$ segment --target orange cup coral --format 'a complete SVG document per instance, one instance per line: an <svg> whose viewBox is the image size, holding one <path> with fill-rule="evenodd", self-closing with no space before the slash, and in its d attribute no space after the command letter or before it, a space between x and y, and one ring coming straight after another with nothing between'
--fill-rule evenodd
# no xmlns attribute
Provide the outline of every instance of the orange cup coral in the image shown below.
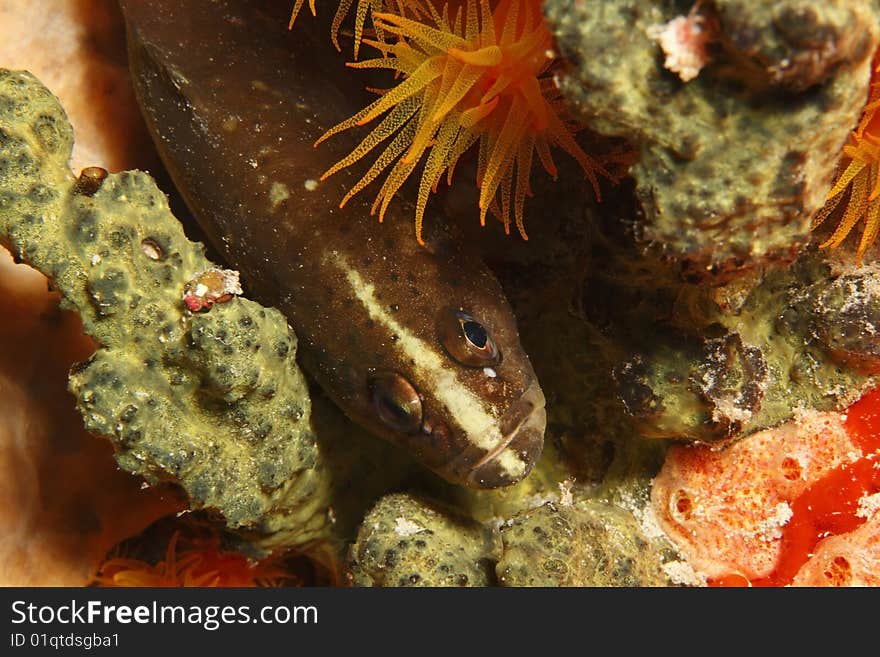
<svg viewBox="0 0 880 657"><path fill-rule="evenodd" d="M340 207L390 167L370 212L382 219L393 197L424 158L425 162L417 197L415 229L417 241L422 245L422 225L429 192L434 191L445 173L449 184L459 157L479 142L477 179L481 225L490 209L500 219L509 234L511 205L520 236L527 240L523 217L525 197L530 195L530 172L535 151L546 171L555 178L557 171L549 148L560 147L577 161L599 197L597 174L608 175L600 163L582 151L564 117L563 101L549 72L554 62L552 37L544 22L539 0L499 0L493 11L487 0L471 0L454 11L447 3L440 12L428 1L415 8L412 2L406 2L407 13L414 18L386 11L373 11L372 18L376 32L395 39L362 40L381 53L382 57L348 65L355 68L387 69L403 76L402 81L354 116L334 126L318 139L316 146L337 133L365 125L385 115L353 151L322 175L322 180L360 160L383 143L388 142L369 169L342 200Z"/></svg>
<svg viewBox="0 0 880 657"><path fill-rule="evenodd" d="M843 150L846 166L828 194L825 206L818 212L812 223L812 229L817 228L844 201L844 209L839 224L830 236L819 248L837 247L843 242L860 219L864 219L865 224L857 251L857 261L861 264L864 253L875 242L880 231L880 112L880 50L875 56L868 102L858 125L851 135L850 140Z"/></svg>
<svg viewBox="0 0 880 657"><path fill-rule="evenodd" d="M363 38L365 24L368 11L374 13L382 11L385 5L384 0L358 0L355 16L354 45L354 59L358 58L359 48ZM352 6L354 0L341 0L331 24L331 40L337 50L341 50L338 38L342 25ZM408 13L415 18L426 15L419 11L421 0L390 0L390 7L400 15ZM289 23L288 29L292 29L305 0L295 0ZM309 4L312 15L316 15L315 0L309 0ZM383 35L378 33L381 41Z"/></svg>
<svg viewBox="0 0 880 657"><path fill-rule="evenodd" d="M217 537L184 539L188 545L182 550L177 549L181 534L175 531L169 542L164 560L152 565L142 560L117 556L109 559L101 565L94 579L94 584L101 586L126 587L232 587L277 586L290 583L297 578L285 570L280 562L269 560L261 562L252 562L242 554L223 550Z"/></svg>

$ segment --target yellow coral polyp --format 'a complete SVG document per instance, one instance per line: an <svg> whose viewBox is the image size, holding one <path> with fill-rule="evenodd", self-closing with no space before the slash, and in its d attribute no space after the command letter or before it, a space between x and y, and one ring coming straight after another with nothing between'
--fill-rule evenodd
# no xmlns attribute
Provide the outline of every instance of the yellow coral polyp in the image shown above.
<svg viewBox="0 0 880 657"><path fill-rule="evenodd" d="M353 52L355 60L358 58L360 45L363 39L365 25L368 12L376 13L382 11L385 6L384 0L359 0L355 12ZM354 0L340 0L331 25L331 40L336 49L340 51L339 34L343 22L351 9ZM422 10L421 0L390 0L387 6L401 15L409 15L416 18L427 16ZM296 0L289 21L288 29L293 29L296 20L306 0ZM309 0L309 5L312 15L316 15L315 0ZM377 29L377 36L381 41L384 35Z"/></svg>
<svg viewBox="0 0 880 657"><path fill-rule="evenodd" d="M607 175L601 165L582 150L561 116L563 109L560 95L547 73L552 63L552 36L545 25L538 0L501 0L492 11L487 0L471 0L451 17L449 4L439 11L429 2L421 6L429 19L423 20L385 11L372 13L375 30L394 37L394 41L363 39L363 43L379 51L383 57L349 64L353 68L387 69L400 74L403 80L357 114L329 129L315 145L342 131L361 127L385 115L350 154L324 173L322 180L351 165L385 143L373 164L342 200L340 207L390 168L370 211L382 221L390 201L421 161L425 161L417 198L415 230L417 240L423 245L422 228L427 199L445 173L449 183L458 160L472 145L479 143L477 179L481 225L490 209L500 218L509 234L511 204L519 234L526 240L523 213L525 198L530 194L529 177L535 151L547 173L556 178L556 168L550 152L551 146L559 147L577 160L599 197L597 173Z"/></svg>
<svg viewBox="0 0 880 657"><path fill-rule="evenodd" d="M828 216L844 203L841 219L831 236L821 244L819 248L834 248L842 244L859 220L864 220L865 224L857 250L857 262L861 265L864 254L876 240L880 231L880 111L880 53L875 58L875 65L871 83L869 99L858 126L853 132L843 152L845 167L828 194L825 205L817 214L812 223L813 230L823 223Z"/></svg>

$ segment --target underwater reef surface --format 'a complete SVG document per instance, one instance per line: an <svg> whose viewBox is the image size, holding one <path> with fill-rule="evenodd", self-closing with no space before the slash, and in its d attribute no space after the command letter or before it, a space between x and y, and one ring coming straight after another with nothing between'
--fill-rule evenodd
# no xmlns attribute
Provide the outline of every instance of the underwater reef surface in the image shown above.
<svg viewBox="0 0 880 657"><path fill-rule="evenodd" d="M0 586L80 586L86 583L107 552L122 540L141 531L162 516L185 508L185 502L164 486L142 490L140 481L117 467L110 444L86 431L65 386L69 366L88 357L95 344L83 335L77 315L58 309L58 293L48 292L46 278L24 265L16 265L6 251L0 248L0 296L2 303L0 330L0 536Z"/></svg>
<svg viewBox="0 0 880 657"><path fill-rule="evenodd" d="M833 178L837 154L864 101L868 61L877 37L875 6L839 2L815 9L824 29L867 20L868 52L864 56L850 37L833 41L845 57L822 47L818 58L781 30L756 30L766 19L722 2L711 5L725 33L739 35L737 47L764 67L773 102L746 104L754 133L782 139L785 108L804 121L819 96L835 95L828 111L844 123L813 137L808 170L796 170L803 198L771 214L766 186L751 194L763 209L741 223L731 219L709 239L689 214L661 236L643 191L651 175L644 162L670 155L662 146L641 146L639 125L609 129L639 145L633 180L603 185L601 203L573 163L560 163L558 183L533 178L527 244L504 236L498 223L481 230L473 220L472 192L457 186L436 196L445 218L479 253L497 277L516 317L520 338L546 397L545 450L529 475L515 485L488 491L450 484L348 420L316 385L309 392L293 374L297 403L312 410L308 420L316 466L298 474L317 480L324 506L316 514L294 513L283 528L273 523L272 501L247 517L235 498L211 488L234 519L248 519L228 541L255 557L277 547L329 542L351 585L670 586L758 582L772 572L800 508L841 467L871 461L870 447L854 462L853 440L837 412L874 386L878 367L874 328L880 311L874 254L858 267L849 244L832 253L807 244L810 216ZM201 394L221 405L250 390L252 379L201 367L229 357L216 330L238 330L240 297L193 313L182 304L191 275L172 274L167 311L203 329L202 340L187 338L186 373L197 372L205 393L174 395L185 417L202 414ZM852 490L853 521L816 547L816 556L789 582L812 585L872 583L877 520L871 494ZM634 61L652 80L646 99L627 108L647 107L665 83L679 95L716 93L727 82L722 51L708 47L711 59L687 82L665 67L663 48L646 30L688 13L690 7L676 2L644 14L635 9L620 15L640 28L616 47L638 47ZM105 178L93 197L72 193L73 178L56 154L49 168L18 160L21 143L12 139L1 186L27 172L29 189L38 181L74 208L105 203L120 178ZM700 138L719 172L747 163L779 167L780 149L746 158L733 146L748 122L711 115ZM10 124L47 159L26 118L45 112L47 96L39 91ZM2 230L25 236L23 204L62 202L23 198L16 181L16 195L2 197L16 206ZM122 180L139 180L131 195L134 213L161 196L141 175L123 174ZM713 178L674 157L678 190ZM156 449L160 471L128 461L148 475L175 480L178 451L166 458ZM126 271L156 249L133 241L116 265ZM78 233L68 231L33 250L77 251ZM221 489L236 488L245 473L232 467L215 479ZM303 15L294 29L327 34L327 24ZM653 121L672 121L662 111L637 116L648 135ZM101 301L81 296L88 327ZM274 423L264 439L290 445ZM119 448L121 442L110 417L102 425ZM410 225L408 217L389 214L377 235L392 221ZM583 114L590 128L603 133L607 124ZM257 337L245 330L232 351ZM178 236L170 215L159 225ZM317 187L337 202L339 189ZM473 175L474 166L463 161L461 175ZM751 240L760 243L753 252L739 249ZM174 248L195 249L180 236ZM97 266L78 255L81 270ZM630 81L620 87L633 93L640 87ZM772 68L787 58L793 66ZM246 362L234 374L251 372Z"/></svg>
<svg viewBox="0 0 880 657"><path fill-rule="evenodd" d="M478 257L437 217L424 232L428 247L419 245L397 204L390 209L379 233L367 199L359 196L340 207L346 179L320 182L323 173L344 155L346 139L314 148L320 135L357 108L357 89L342 62L314 55L335 53L327 38L277 31L286 13L270 3L123 2L133 79L148 127L174 182L215 248L245 276L252 295L284 312L300 339L300 362L347 415L366 428L406 450L412 457L451 482L481 489L511 485L526 476L542 451L545 420L543 393L518 338L515 318L496 279Z"/></svg>
<svg viewBox="0 0 880 657"><path fill-rule="evenodd" d="M70 167L75 171L96 163L111 172L134 168L153 170L160 164L140 115L127 67L122 18L115 0L58 0L26 2L15 0L0 0L0 67L12 70L28 70L40 79L60 100L77 131Z"/></svg>
<svg viewBox="0 0 880 657"><path fill-rule="evenodd" d="M672 446L652 488L652 505L660 525L687 556L688 561L709 577L710 584L722 586L861 586L878 584L877 522L880 517L880 472L876 466L880 453L880 391L874 390L849 407L845 413L807 411L795 420L742 441L720 452L701 446Z"/></svg>
<svg viewBox="0 0 880 657"><path fill-rule="evenodd" d="M631 357L615 366L614 375L621 399L643 435L709 442L739 437L777 424L792 417L798 407L825 410L845 407L875 383L878 371L871 326L878 310L877 267L857 268L852 260L835 264L813 251L807 251L787 268L769 268L758 278L744 279L720 288L683 285L664 320L665 339L641 342Z"/></svg>
<svg viewBox="0 0 880 657"><path fill-rule="evenodd" d="M3 406L0 416L0 476L3 481L2 547L0 557L0 580L5 585L83 585L111 547L122 539L135 534L162 515L180 510L184 504L173 491L161 486L142 489L140 481L117 467L111 444L85 431L66 385L67 369L93 352L95 343L83 335L81 323L75 314L58 309L58 292L48 291L46 278L24 264L18 264L0 247L0 286L3 300L0 325L0 369ZM136 104L125 57L123 23L113 0L56 1L47 13L43 2L0 2L0 67L32 70L61 99L78 134L70 164L76 169L98 162L108 169L155 168L158 162Z"/></svg>
<svg viewBox="0 0 880 657"><path fill-rule="evenodd" d="M87 168L75 179L67 166L73 133L57 100L32 75L4 70L0 76L0 234L17 257L43 271L62 294L62 307L78 311L85 331L100 345L95 354L72 371L70 386L89 430L113 440L119 465L155 484L170 480L181 483L195 506L219 509L231 527L252 529L265 537L281 533L285 544L304 543L320 535L327 522L319 458L309 424L310 406L306 385L294 361L296 343L281 315L233 295L241 291L236 284L219 287L212 279L219 271L202 255L202 247L188 241L168 209L167 200L145 173L108 174L103 169ZM188 294L218 302L209 312L188 315L184 297Z"/></svg>
<svg viewBox="0 0 880 657"><path fill-rule="evenodd" d="M560 76L560 86L588 126L604 134L625 136L639 152L631 172L644 216L637 227L638 238L677 262L683 273L693 278L724 282L741 270L759 267L776 260L790 261L809 240L811 216L823 206L839 154L864 105L871 61L878 39L878 4L862 0L755 2L730 0L702 3L631 0L548 0L544 8L562 56L571 64L567 75ZM703 32L707 61L696 77L686 81L664 67L664 56L652 31L680 16L700 16L694 33Z"/></svg>

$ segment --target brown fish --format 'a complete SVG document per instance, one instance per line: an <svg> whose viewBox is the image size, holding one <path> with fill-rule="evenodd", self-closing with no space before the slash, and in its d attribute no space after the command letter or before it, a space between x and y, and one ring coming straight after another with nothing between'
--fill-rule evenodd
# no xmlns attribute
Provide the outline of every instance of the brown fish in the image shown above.
<svg viewBox="0 0 880 657"><path fill-rule="evenodd" d="M481 261L461 248L438 217L428 218L427 248L419 246L412 234L411 203L392 205L383 225L370 216L366 195L337 208L355 174L343 174L318 184L322 173L349 152L354 145L342 135L332 144L312 145L326 129L353 114L364 94L327 38L327 25L287 32L288 3L182 0L123 0L131 67L141 108L170 175L213 244L242 274L250 294L285 313L299 338L301 363L351 418L405 449L425 465L452 482L487 488L511 484L526 476L541 452L545 425L544 396L519 341L514 316L496 280Z"/></svg>

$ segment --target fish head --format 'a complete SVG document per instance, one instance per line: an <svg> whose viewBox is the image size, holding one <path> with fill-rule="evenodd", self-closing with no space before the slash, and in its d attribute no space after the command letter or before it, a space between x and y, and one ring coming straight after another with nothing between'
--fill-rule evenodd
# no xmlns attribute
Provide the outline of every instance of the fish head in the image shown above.
<svg viewBox="0 0 880 657"><path fill-rule="evenodd" d="M498 488L518 482L529 473L542 452L546 419L544 394L520 342L513 313L497 286L445 286L440 274L424 284L432 288L406 307L380 303L378 287L361 279L359 271L348 269L349 287L368 316L369 327L357 333L371 342L361 372L349 370L354 377L352 397L340 403L343 408L355 406L360 409L355 418L378 434L408 451L412 456L448 481L476 488ZM444 294L454 302L437 303Z"/></svg>

